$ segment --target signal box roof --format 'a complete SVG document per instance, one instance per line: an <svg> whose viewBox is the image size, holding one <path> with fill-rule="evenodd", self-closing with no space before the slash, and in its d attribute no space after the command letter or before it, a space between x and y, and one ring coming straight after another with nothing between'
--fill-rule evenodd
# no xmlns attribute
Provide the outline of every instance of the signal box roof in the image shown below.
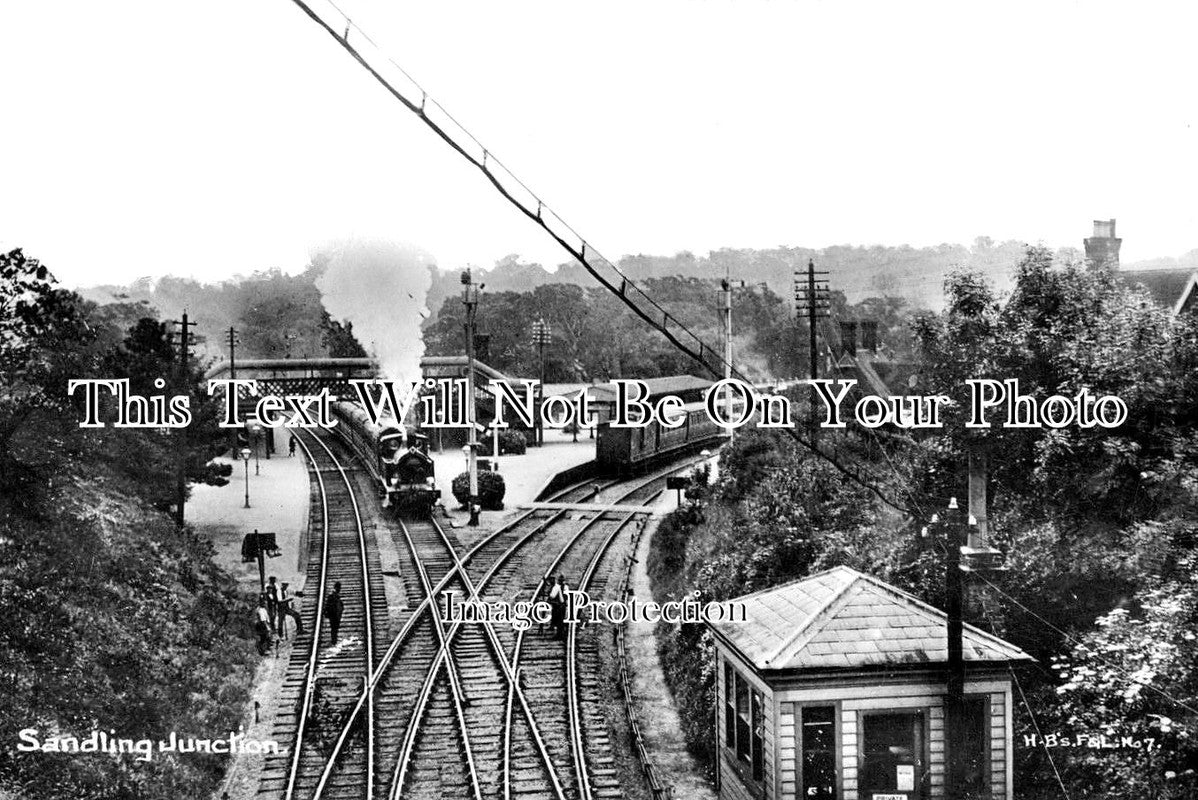
<svg viewBox="0 0 1198 800"><path fill-rule="evenodd" d="M761 671L816 671L854 669L886 669L898 666L941 665L947 661L947 617L943 612L878 579L842 565L803 579L735 599L745 605L746 622L711 623L714 634ZM970 625L965 625L963 638L965 662L999 664L1034 660L1019 648Z"/></svg>

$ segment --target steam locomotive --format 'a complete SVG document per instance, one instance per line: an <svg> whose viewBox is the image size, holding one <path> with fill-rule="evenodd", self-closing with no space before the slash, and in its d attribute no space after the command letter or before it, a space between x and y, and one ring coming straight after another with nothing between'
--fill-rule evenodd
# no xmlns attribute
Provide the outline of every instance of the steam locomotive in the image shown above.
<svg viewBox="0 0 1198 800"><path fill-rule="evenodd" d="M341 401L334 404L333 413L339 424L333 429L367 467L380 492L384 506L427 513L440 496L440 490L435 487L434 463L428 453L427 437L389 417L380 418L377 424L371 421L363 408L356 403Z"/></svg>

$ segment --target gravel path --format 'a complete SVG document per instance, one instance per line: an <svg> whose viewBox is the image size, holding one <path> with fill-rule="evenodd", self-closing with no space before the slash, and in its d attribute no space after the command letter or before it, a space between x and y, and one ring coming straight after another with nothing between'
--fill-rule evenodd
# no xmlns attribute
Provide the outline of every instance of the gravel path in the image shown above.
<svg viewBox="0 0 1198 800"><path fill-rule="evenodd" d="M637 622L628 624L626 640L630 671L633 677L633 690L639 710L642 731L653 762L660 771L663 784L674 786L674 797L692 800L716 800L714 786L705 779L699 765L686 749L679 718L671 695L666 685L657 651L654 623ZM633 569L631 590L639 600L648 601L652 599L646 565L652 536L656 531L657 519L653 519L642 538Z"/></svg>

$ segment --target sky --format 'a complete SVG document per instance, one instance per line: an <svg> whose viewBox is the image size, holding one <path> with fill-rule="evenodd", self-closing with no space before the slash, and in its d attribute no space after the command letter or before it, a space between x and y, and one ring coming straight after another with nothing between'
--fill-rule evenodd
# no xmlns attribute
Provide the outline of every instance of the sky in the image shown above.
<svg viewBox="0 0 1198 800"><path fill-rule="evenodd" d="M1079 247L1095 219L1117 218L1124 263L1197 249L1198 106L1191 40L1198 14L1193 4L716 2L712 1L496 2L337 0L353 22L594 247L610 257L747 247L969 243L979 236ZM109 0L10 0L0 5L0 109L0 248L24 247L71 287L173 274L214 281L264 268L299 271L324 243L365 236L409 243L431 253L441 267L486 266L511 253L551 266L569 258L542 231L508 206L482 177L382 88L291 0ZM333 19L325 0L313 6Z"/></svg>

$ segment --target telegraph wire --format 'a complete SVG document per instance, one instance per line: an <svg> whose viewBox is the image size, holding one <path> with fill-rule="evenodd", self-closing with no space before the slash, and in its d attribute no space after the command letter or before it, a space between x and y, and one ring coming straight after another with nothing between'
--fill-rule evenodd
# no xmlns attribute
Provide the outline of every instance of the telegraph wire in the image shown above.
<svg viewBox="0 0 1198 800"><path fill-rule="evenodd" d="M1177 706L1193 714L1198 715L1198 709L1179 699L1167 692L1128 673L1120 667L1093 652L1091 656L1130 682L1151 690ZM1058 634L1079 647L1089 649L1085 643L1061 629L1007 593L980 573L973 573L981 580L988 585L998 594Z"/></svg>
<svg viewBox="0 0 1198 800"><path fill-rule="evenodd" d="M1018 691L1022 702L1027 711L1030 720L1054 774L1065 800L1071 800L1069 793L1049 748L1033 711L1012 665L1008 663L1007 668Z"/></svg>
<svg viewBox="0 0 1198 800"><path fill-rule="evenodd" d="M309 17L332 37L395 98L416 115L454 150L483 173L500 194L532 221L543 229L565 250L569 253L607 290L617 295L630 310L660 333L673 345L718 377L723 373L726 362L719 354L719 349L708 345L592 246L492 154L415 81L391 58L382 56L421 93L420 105L407 97L373 66L348 39L351 29L381 54L381 48L331 0L322 0L341 16L344 29L340 33L314 11L306 0L291 0ZM807 440L796 429L788 428L787 432L796 442L829 463L846 478L871 492L887 505L911 517L915 514L876 485L819 448L815 443ZM481 158L472 154L426 112L430 104L438 110L481 150ZM537 204L535 211L516 197L497 175L492 165L499 168ZM545 219L549 213L562 229L579 240L576 248ZM604 276L590 259L594 259L616 275L612 280ZM746 376L733 365L726 365L732 376L748 383ZM649 310L644 309L628 293L630 289L649 306ZM679 334L693 341L689 346L679 339Z"/></svg>
<svg viewBox="0 0 1198 800"><path fill-rule="evenodd" d="M1031 722L1037 738L1040 742L1057 781L1061 789L1062 794L1065 800L1071 800L1068 791L1043 734L1040 726L1012 665L1008 661L1007 668L1019 694ZM983 610L992 633L996 633L997 627L989 610L983 606Z"/></svg>

